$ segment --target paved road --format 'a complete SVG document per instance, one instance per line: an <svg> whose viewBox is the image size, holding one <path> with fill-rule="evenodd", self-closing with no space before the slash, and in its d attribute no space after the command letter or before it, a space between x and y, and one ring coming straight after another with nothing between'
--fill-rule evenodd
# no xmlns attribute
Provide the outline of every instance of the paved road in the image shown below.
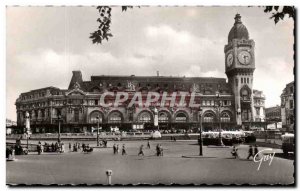
<svg viewBox="0 0 300 191"><path fill-rule="evenodd" d="M96 149L94 153L84 154L80 152L67 152L63 154L49 154L45 153L39 156L35 153L25 156L16 156L17 161L13 162L7 162L7 184L19 184L19 183L32 184L106 184L106 178L105 171L110 168L113 172L112 181L113 184L136 184L140 183L155 184L159 183L168 184L174 183L185 184L193 183L200 184L213 184L217 183L228 184L242 184L246 183L255 184L275 184L279 183L284 184L290 184L294 182L293 176L294 170L293 161L276 157L276 156L269 167L269 161L262 163L259 172L257 169L259 164L245 159L247 155L247 146L239 145L239 154L242 159L232 159L230 154L231 148L210 148L204 147L204 158L182 158L182 155L191 156L199 154L199 146L195 145L196 141L183 141L171 142L169 141L151 142L151 149L144 149L145 157L137 156L138 148L142 143L146 146L147 142L134 141L116 142L121 147L125 142L128 155L124 156L120 155L114 155L111 148L107 148ZM160 142L164 148L164 157L159 157L155 156L155 145ZM113 142L109 142L109 147L112 147ZM277 153L281 150L273 150ZM261 150L266 148L258 148Z"/></svg>

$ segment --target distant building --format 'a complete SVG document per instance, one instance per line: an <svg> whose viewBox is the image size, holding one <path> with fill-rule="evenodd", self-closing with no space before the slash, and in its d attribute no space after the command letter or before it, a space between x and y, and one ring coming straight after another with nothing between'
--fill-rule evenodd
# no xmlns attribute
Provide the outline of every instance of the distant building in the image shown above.
<svg viewBox="0 0 300 191"><path fill-rule="evenodd" d="M265 120L265 96L262 91L254 90L253 89L253 94L254 110L254 118L255 122L264 122Z"/></svg>
<svg viewBox="0 0 300 191"><path fill-rule="evenodd" d="M271 107L265 109L266 113L265 111L266 117L266 121L268 125L269 126L273 126L272 130L273 129L280 129L282 128L281 115L281 108L278 104L277 106Z"/></svg>
<svg viewBox="0 0 300 191"><path fill-rule="evenodd" d="M6 119L6 127L17 126L17 122L9 119Z"/></svg>
<svg viewBox="0 0 300 191"><path fill-rule="evenodd" d="M9 119L6 119L6 134L8 135L13 133L14 127L18 126L16 125L18 124L14 121Z"/></svg>
<svg viewBox="0 0 300 191"><path fill-rule="evenodd" d="M294 131L295 112L295 86L294 81L289 83L288 83L284 89L283 90L281 96L281 113L282 127L286 129L286 131Z"/></svg>
<svg viewBox="0 0 300 191"><path fill-rule="evenodd" d="M265 109L266 119L267 122L281 122L282 118L281 120L281 108L278 104L277 106L271 107Z"/></svg>

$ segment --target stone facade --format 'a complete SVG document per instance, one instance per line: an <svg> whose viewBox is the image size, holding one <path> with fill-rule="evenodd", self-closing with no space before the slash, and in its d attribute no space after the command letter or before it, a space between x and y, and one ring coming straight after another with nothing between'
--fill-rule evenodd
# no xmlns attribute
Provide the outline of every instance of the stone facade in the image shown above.
<svg viewBox="0 0 300 191"><path fill-rule="evenodd" d="M294 81L286 85L281 95L281 113L282 127L286 129L288 131L294 131L295 113L295 86Z"/></svg>

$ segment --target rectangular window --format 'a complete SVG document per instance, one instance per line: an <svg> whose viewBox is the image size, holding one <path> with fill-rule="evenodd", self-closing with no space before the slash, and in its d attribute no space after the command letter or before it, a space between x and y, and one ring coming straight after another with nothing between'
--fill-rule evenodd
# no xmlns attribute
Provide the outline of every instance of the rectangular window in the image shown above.
<svg viewBox="0 0 300 191"><path fill-rule="evenodd" d="M210 106L208 105L210 105L210 101L208 99L206 102L206 105Z"/></svg>
<svg viewBox="0 0 300 191"><path fill-rule="evenodd" d="M224 100L224 106L227 106L228 104L227 100Z"/></svg>
<svg viewBox="0 0 300 191"><path fill-rule="evenodd" d="M290 100L290 109L293 109L294 107L293 100Z"/></svg>
<svg viewBox="0 0 300 191"><path fill-rule="evenodd" d="M95 100L95 105L98 105L98 100Z"/></svg>
<svg viewBox="0 0 300 191"><path fill-rule="evenodd" d="M74 112L74 118L75 122L79 122L79 110L77 107Z"/></svg>
<svg viewBox="0 0 300 191"><path fill-rule="evenodd" d="M241 78L241 83L243 83L243 78Z"/></svg>
<svg viewBox="0 0 300 191"><path fill-rule="evenodd" d="M206 101L204 99L202 102L203 107L204 106L206 105Z"/></svg>
<svg viewBox="0 0 300 191"><path fill-rule="evenodd" d="M247 82L249 85L249 78L247 78Z"/></svg>

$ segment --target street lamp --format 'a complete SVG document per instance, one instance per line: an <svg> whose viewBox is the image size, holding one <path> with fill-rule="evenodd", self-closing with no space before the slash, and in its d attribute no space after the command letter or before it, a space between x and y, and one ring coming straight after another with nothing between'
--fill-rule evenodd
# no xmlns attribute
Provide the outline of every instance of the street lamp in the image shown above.
<svg viewBox="0 0 300 191"><path fill-rule="evenodd" d="M200 130L199 145L200 149L199 147L200 150L199 155L202 156L203 156L203 152L202 149L203 145L202 138L202 110L203 109L199 108L199 120Z"/></svg>
<svg viewBox="0 0 300 191"><path fill-rule="evenodd" d="M218 142L219 146L224 146L223 141L222 143L221 128L221 114L220 110L221 106L220 94L217 90L216 95L218 102L217 108L219 121L219 144Z"/></svg>
<svg viewBox="0 0 300 191"><path fill-rule="evenodd" d="M241 125L240 120L241 110L239 107L237 110L237 125L240 126Z"/></svg>
<svg viewBox="0 0 300 191"><path fill-rule="evenodd" d="M27 139L27 151L29 151L29 142L28 144L29 139L30 127L30 116L28 112L26 112L25 116L26 122L25 120L26 128L26 133L27 137L26 135Z"/></svg>
<svg viewBox="0 0 300 191"><path fill-rule="evenodd" d="M100 119L99 115L96 117L97 121L97 146L99 146L99 119Z"/></svg>
<svg viewBox="0 0 300 191"><path fill-rule="evenodd" d="M62 142L61 141L60 131L60 127L61 115L58 115L58 143Z"/></svg>
<svg viewBox="0 0 300 191"><path fill-rule="evenodd" d="M265 132L264 130L265 134L265 142L267 142L268 135L267 132L267 127L268 123L267 122L267 118L265 118L265 126L264 128Z"/></svg>

